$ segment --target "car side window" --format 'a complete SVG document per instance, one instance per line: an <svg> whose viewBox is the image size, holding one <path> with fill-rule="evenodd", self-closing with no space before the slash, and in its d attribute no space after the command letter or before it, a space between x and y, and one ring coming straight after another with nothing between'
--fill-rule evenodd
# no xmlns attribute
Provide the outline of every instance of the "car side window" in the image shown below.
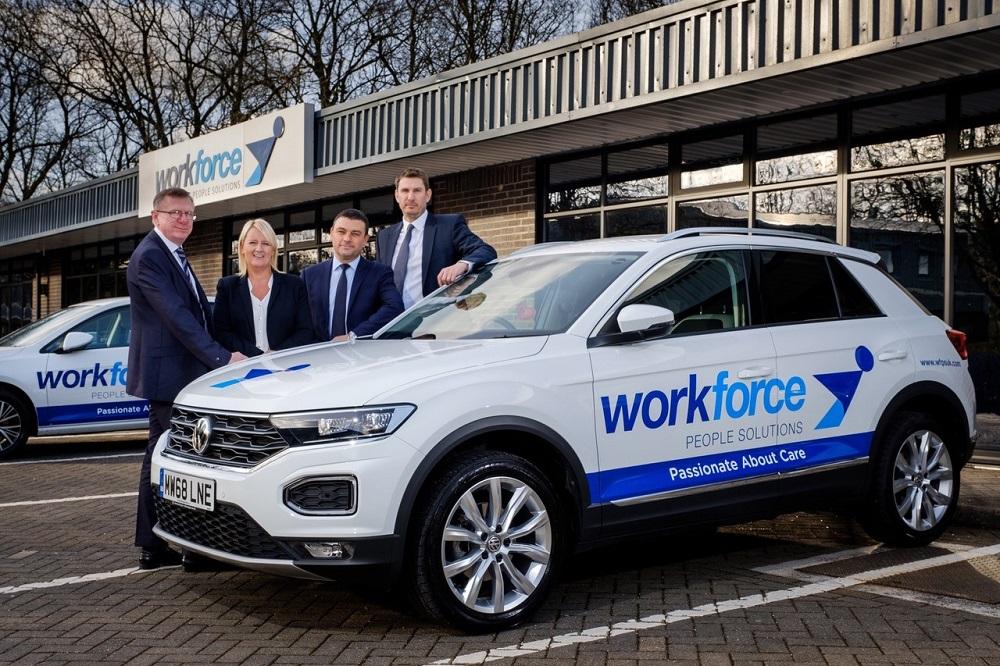
<svg viewBox="0 0 1000 666"><path fill-rule="evenodd" d="M829 263L837 294L841 317L846 318L881 316L883 314L868 294L844 266L839 258L830 258Z"/></svg>
<svg viewBox="0 0 1000 666"><path fill-rule="evenodd" d="M102 349L128 346L130 331L130 310L128 305L110 310L90 318L76 325L58 337L46 346L42 351L51 353L59 349L66 334L70 332L81 332L91 334L94 339L83 349Z"/></svg>
<svg viewBox="0 0 1000 666"><path fill-rule="evenodd" d="M799 252L758 250L760 277L760 288L766 324L780 324L833 319L839 318L839 311L827 259L824 255Z"/></svg>
<svg viewBox="0 0 1000 666"><path fill-rule="evenodd" d="M749 320L747 283L743 251L738 250L701 252L672 259L656 269L639 286L636 296L628 300L627 304L646 304L669 308L674 314L674 323L670 335L689 334L724 330L748 326Z"/></svg>

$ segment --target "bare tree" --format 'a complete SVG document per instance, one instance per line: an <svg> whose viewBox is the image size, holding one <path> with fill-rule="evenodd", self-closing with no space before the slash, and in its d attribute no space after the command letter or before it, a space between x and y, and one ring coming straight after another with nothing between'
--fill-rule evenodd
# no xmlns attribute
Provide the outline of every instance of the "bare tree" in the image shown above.
<svg viewBox="0 0 1000 666"><path fill-rule="evenodd" d="M32 5L16 1L0 0L0 202L11 202L29 198L35 194L71 184L79 177L67 173L59 168L74 148L76 140L87 133L87 124L79 102L46 78L44 70L38 60L40 44L36 11Z"/></svg>

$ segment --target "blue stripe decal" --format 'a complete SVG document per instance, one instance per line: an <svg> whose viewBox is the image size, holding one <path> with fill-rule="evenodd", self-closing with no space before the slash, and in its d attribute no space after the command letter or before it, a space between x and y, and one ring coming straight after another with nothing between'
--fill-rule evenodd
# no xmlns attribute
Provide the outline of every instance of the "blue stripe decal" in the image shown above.
<svg viewBox="0 0 1000 666"><path fill-rule="evenodd" d="M588 474L588 484L597 494L595 501L601 503L764 475L801 470L832 463L850 460L869 455L873 432L868 432L722 453L615 469Z"/></svg>
<svg viewBox="0 0 1000 666"><path fill-rule="evenodd" d="M131 400L122 402L94 403L41 407L37 409L38 421L38 426L46 426L80 424L119 421L139 419L148 419L148 402L144 400Z"/></svg>

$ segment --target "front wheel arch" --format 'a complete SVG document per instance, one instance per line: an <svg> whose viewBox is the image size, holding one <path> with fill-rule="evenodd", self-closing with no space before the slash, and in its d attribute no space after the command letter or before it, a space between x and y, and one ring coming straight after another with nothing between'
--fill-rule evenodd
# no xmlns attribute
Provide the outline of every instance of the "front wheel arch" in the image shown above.
<svg viewBox="0 0 1000 666"><path fill-rule="evenodd" d="M425 455L410 479L399 504L394 531L405 545L410 541L409 530L416 507L426 495L428 484L452 456L478 449L484 450L505 451L522 456L560 480L556 488L564 503L573 540L595 537L600 528L599 517L596 511L584 511L591 503L588 481L581 462L568 442L548 426L526 418L501 416L487 418L467 424L447 436ZM519 438L524 441L504 440L507 436Z"/></svg>

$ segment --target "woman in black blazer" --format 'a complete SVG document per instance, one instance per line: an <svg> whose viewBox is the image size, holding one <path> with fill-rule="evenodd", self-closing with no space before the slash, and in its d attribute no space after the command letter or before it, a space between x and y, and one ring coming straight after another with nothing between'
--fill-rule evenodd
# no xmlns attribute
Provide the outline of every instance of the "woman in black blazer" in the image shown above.
<svg viewBox="0 0 1000 666"><path fill-rule="evenodd" d="M243 226L238 243L239 274L222 278L218 283L213 316L215 335L219 343L231 351L239 351L248 356L255 356L270 351L286 349L315 342L306 292L304 283L300 277L283 273L277 270L277 239L271 226L264 219L252 219Z"/></svg>

